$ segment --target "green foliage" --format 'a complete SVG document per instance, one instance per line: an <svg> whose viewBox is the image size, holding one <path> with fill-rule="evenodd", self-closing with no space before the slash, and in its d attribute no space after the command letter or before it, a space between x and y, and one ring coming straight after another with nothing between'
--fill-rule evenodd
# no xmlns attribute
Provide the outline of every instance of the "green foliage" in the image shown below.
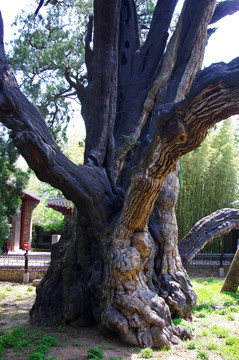
<svg viewBox="0 0 239 360"><path fill-rule="evenodd" d="M136 7L138 15L138 20L139 24L141 41L143 42L147 36L150 25L151 20L155 5L156 5L156 0L136 0Z"/></svg>
<svg viewBox="0 0 239 360"><path fill-rule="evenodd" d="M238 299L239 301L239 293L234 294L234 293L229 292L221 293L220 290L222 286L223 282L222 280L216 279L212 282L208 282L207 280L201 281L192 280L192 282L194 289L197 294L197 300L199 304L199 308L205 309L203 310L209 309L210 305L223 305L226 303L235 303ZM197 308L198 307L193 308L196 310Z"/></svg>
<svg viewBox="0 0 239 360"><path fill-rule="evenodd" d="M205 350L199 350L197 354L197 358L200 359L207 360L209 359L209 355L207 351Z"/></svg>
<svg viewBox="0 0 239 360"><path fill-rule="evenodd" d="M71 80L76 82L86 83L86 70L84 65L85 43L86 30L89 16L93 11L93 0L67 0L53 5L49 4L41 9L39 15L34 18L34 12L36 8L36 2L28 11L28 15L25 10L16 18L15 23L18 35L12 44L8 56L8 61L10 65L17 73L21 75L21 87L26 96L36 104L43 117L47 119L49 127L52 132L59 140L61 135L66 134L66 125L73 113L72 106L72 98L75 102L77 98L75 91L70 87L66 77L67 72L72 75Z"/></svg>
<svg viewBox="0 0 239 360"><path fill-rule="evenodd" d="M203 329L203 332L202 330L201 336L206 337L210 336L209 335L209 330L207 329Z"/></svg>
<svg viewBox="0 0 239 360"><path fill-rule="evenodd" d="M225 342L220 348L220 353L225 359L232 360L236 360L238 359L239 349L239 337L235 336L231 336L227 338Z"/></svg>
<svg viewBox="0 0 239 360"><path fill-rule="evenodd" d="M196 342L194 341L189 341L187 344L187 349L191 350L195 350L197 347Z"/></svg>
<svg viewBox="0 0 239 360"><path fill-rule="evenodd" d="M34 229L38 231L51 232L57 233L61 233L61 232L66 224L66 221L64 220L59 220L61 221L57 221L47 224L49 225L44 225L38 226L40 225L35 225Z"/></svg>
<svg viewBox="0 0 239 360"><path fill-rule="evenodd" d="M197 316L200 318L206 318L206 313L202 312Z"/></svg>
<svg viewBox="0 0 239 360"><path fill-rule="evenodd" d="M208 341L206 345L208 350L214 350L214 351L218 350L218 344L217 343L213 341Z"/></svg>
<svg viewBox="0 0 239 360"><path fill-rule="evenodd" d="M130 136L126 135L122 134L124 135L121 135L121 139L122 139L126 142L128 142L130 146L136 146L141 145L141 142L139 141L129 142L130 138Z"/></svg>
<svg viewBox="0 0 239 360"><path fill-rule="evenodd" d="M18 327L11 330L10 331L10 332L5 334L0 337L0 343L3 348L12 348L18 349L26 346L27 345L27 341L23 338L23 329L19 327Z"/></svg>
<svg viewBox="0 0 239 360"><path fill-rule="evenodd" d="M58 324L57 327L57 331L61 333L64 332L64 329L62 325Z"/></svg>
<svg viewBox="0 0 239 360"><path fill-rule="evenodd" d="M140 356L140 357L144 358L148 358L146 359L153 357L154 353L152 349L150 347L146 347L142 349L139 354Z"/></svg>
<svg viewBox="0 0 239 360"><path fill-rule="evenodd" d="M41 200L37 207L35 209L33 213L33 224L40 225L46 225L52 222L64 220L64 216L59 212L47 207L47 203L49 198L58 196L61 194L60 191L45 183L39 181L33 173L32 172L29 179L28 188L28 189L34 193L39 194Z"/></svg>
<svg viewBox="0 0 239 360"><path fill-rule="evenodd" d="M235 297L227 296L226 300L221 298L220 288L223 282L222 279L209 279L202 281L198 281L192 280L192 283L197 285L196 293L200 295L200 287L204 290L206 285L209 296L205 304L198 304L194 309L195 313L207 313L207 321L197 318L194 323L196 330L191 328L190 331L195 330L197 337L193 340L185 342L184 349L190 350L190 357L201 359L208 359L208 352L211 359L219 357L219 350L222 357L226 360L231 360L238 359L239 347L239 338L237 335L237 327L233 324L229 324L227 318L228 314L235 315L237 320L239 307L235 304L238 298L238 294L234 294ZM11 330L8 334L2 333L0 339L5 339L6 348L0 340L0 354L11 348L16 350L14 354L17 354L18 349L22 347L26 355L25 360L36 360L55 359L50 355L46 356L50 351L50 346L59 346L58 339L51 336L44 336L44 330L29 331L20 327ZM107 343L101 342L100 345L94 346L90 349L89 359L123 360L117 353L110 355L106 353L106 349L110 348ZM154 351L150 348L144 348L138 353L138 357L159 359L160 355L164 358L168 358L169 354L162 355L162 350L158 352ZM221 310L212 309L210 301L211 299L211 292L214 292L213 303L217 305L228 303L225 315L219 314ZM177 325L185 326L185 323L191 325L191 324L182 319L174 319L173 322ZM65 329L59 324L56 330L61 332ZM172 356L177 353L178 347L172 351ZM75 341L75 346L80 346L80 343ZM76 331L73 336L79 336ZM227 323L230 327L230 331L227 327ZM18 344L13 341L20 341ZM63 337L68 337L67 333ZM60 338L62 338L62 334L59 334ZM61 344L62 348L66 345ZM72 334L71 336L71 344L72 342ZM12 340L14 338L19 340Z"/></svg>
<svg viewBox="0 0 239 360"><path fill-rule="evenodd" d="M89 359L102 359L104 356L104 351L96 346L91 347L87 352L87 355Z"/></svg>
<svg viewBox="0 0 239 360"><path fill-rule="evenodd" d="M0 336L0 357L4 353L6 349L12 349L10 348L19 349L30 347L33 351L27 355L26 360L43 360L47 359L52 360L56 359L55 356L51 356L48 354L51 347L57 347L60 345L58 340L55 338L50 336L46 336L39 340L41 333L37 332L36 334L32 334L25 333L23 327L16 327L12 329L7 333L5 333Z"/></svg>
<svg viewBox="0 0 239 360"><path fill-rule="evenodd" d="M183 238L197 221L218 209L226 207L238 198L238 141L236 135L235 124L230 120L225 120L219 128L211 129L205 140L199 148L181 158L180 189L178 203L176 208L179 231L179 239ZM221 240L211 244L204 248L205 252L221 252Z"/></svg>
<svg viewBox="0 0 239 360"><path fill-rule="evenodd" d="M198 304L194 306L194 312L197 311L202 311L202 310L207 312L211 312L212 310L211 306L208 304Z"/></svg>
<svg viewBox="0 0 239 360"><path fill-rule="evenodd" d="M210 328L210 331L219 338L226 338L229 334L229 330L222 326L214 325Z"/></svg>
<svg viewBox="0 0 239 360"><path fill-rule="evenodd" d="M226 345L231 346L233 346L237 344L239 345L239 337L233 336L232 336L225 340Z"/></svg>
<svg viewBox="0 0 239 360"><path fill-rule="evenodd" d="M12 291L13 289L13 287L11 286L6 286L5 290L6 289L8 291Z"/></svg>
<svg viewBox="0 0 239 360"><path fill-rule="evenodd" d="M181 318L176 318L172 319L172 320L175 326L181 325L182 326L188 330L192 332L195 331L195 327L192 325L187 321Z"/></svg>
<svg viewBox="0 0 239 360"><path fill-rule="evenodd" d="M16 167L16 162L19 155L18 151L14 148L13 144L7 138L5 133L1 131L0 136L0 215L0 250L4 244L10 239L9 225L9 221L17 212L21 204L22 189L25 187L28 177L28 175Z"/></svg>
<svg viewBox="0 0 239 360"><path fill-rule="evenodd" d="M2 353L3 354L5 350L4 346L0 343L0 360L1 358Z"/></svg>
<svg viewBox="0 0 239 360"><path fill-rule="evenodd" d="M228 320L231 321L235 321L235 316L233 314L229 314L227 317Z"/></svg>
<svg viewBox="0 0 239 360"><path fill-rule="evenodd" d="M74 106L78 100L76 90L70 85L74 83L76 88L87 85L87 78L85 62L85 42L87 31L87 27L90 15L93 15L93 0L66 0L57 2L50 2L46 7L42 7L38 15L34 18L34 12L36 9L36 4L34 1L29 8L21 13L15 20L14 25L16 32L16 36L8 48L8 62L12 69L17 73L21 86L22 90L25 94L38 108L42 115L47 121L49 127L56 139L59 141L62 135L66 136L66 126L74 112ZM137 0L136 5L137 9L142 42L145 40L152 17L154 8L156 4L156 0Z"/></svg>
<svg viewBox="0 0 239 360"><path fill-rule="evenodd" d="M43 345L50 347L59 347L60 345L59 341L54 337L48 336L46 336L42 338L41 343Z"/></svg>
<svg viewBox="0 0 239 360"><path fill-rule="evenodd" d="M81 164L83 164L84 160L84 154L85 144L85 140L81 141L79 141L79 137L81 137L85 134L84 133L76 132L76 130L73 134L72 132L68 138L67 145L62 149L65 155L73 162L78 165Z"/></svg>
<svg viewBox="0 0 239 360"><path fill-rule="evenodd" d="M228 309L231 313L238 313L239 312L239 308L234 306L229 306Z"/></svg>

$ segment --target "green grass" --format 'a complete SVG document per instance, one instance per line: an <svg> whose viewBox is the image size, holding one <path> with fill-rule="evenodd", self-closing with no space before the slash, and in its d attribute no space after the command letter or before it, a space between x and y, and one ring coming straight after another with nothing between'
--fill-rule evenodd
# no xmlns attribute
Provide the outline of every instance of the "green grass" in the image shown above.
<svg viewBox="0 0 239 360"><path fill-rule="evenodd" d="M195 350L197 347L197 345L195 341L189 341L187 344L187 349L191 350Z"/></svg>
<svg viewBox="0 0 239 360"><path fill-rule="evenodd" d="M207 360L209 359L209 355L207 351L205 350L199 350L197 354L197 359L202 359Z"/></svg>
<svg viewBox="0 0 239 360"><path fill-rule="evenodd" d="M233 314L229 314L227 317L228 320L231 321L235 321L235 316Z"/></svg>
<svg viewBox="0 0 239 360"><path fill-rule="evenodd" d="M163 360L169 360L180 354L181 359L186 359L190 352L190 358L197 359L211 359L238 360L239 348L239 335L237 337L239 316L239 293L228 293L222 294L220 291L223 281L219 279L214 280L208 279L209 280L198 281L192 280L197 296L198 300L193 312L193 322L178 318L173 319L174 325L180 325L197 335L193 340L184 342L179 346L166 351L148 348L141 349L139 352L135 351L139 358ZM35 328L30 331L15 326L10 332L2 332L0 335L0 359L4 359L4 355L9 352L14 353L12 359L37 360L56 359L51 354L51 348L55 346L59 346L58 338L61 339L60 343L61 348L67 347L69 341L68 330L58 323L55 328L53 334L57 337L46 336L45 328ZM111 355L107 353L107 349L114 350L116 345L107 340L107 343L101 341L99 345L91 347L85 357L94 360L125 360L117 354ZM16 298L20 299L21 293L29 297L34 295L34 291L28 285L22 293L20 288L16 293L14 286L10 286L9 290L1 287L0 300L2 296L9 298L10 294ZM82 342L79 337L72 339L72 344L80 350ZM219 309L211 305L221 305ZM74 331L74 337L77 336L78 331ZM77 358L72 357L72 360Z"/></svg>
<svg viewBox="0 0 239 360"><path fill-rule="evenodd" d="M214 351L218 350L219 346L218 345L215 341L208 341L206 344L206 346L208 350L212 350Z"/></svg>
<svg viewBox="0 0 239 360"><path fill-rule="evenodd" d="M220 279L209 279L201 281L192 280L193 287L197 295L197 304L194 308L194 315L199 323L199 327L203 325L204 329L200 331L196 328L197 340L195 340L195 349L201 349L197 353L197 359L205 359L210 358L210 354L213 356L220 356L226 360L238 360L239 348L239 338L237 335L237 327L232 325L232 322L236 323L239 319L237 314L239 313L239 295L238 290L236 294L230 292L222 293L220 291L224 281ZM203 345L200 347L199 342L202 341ZM223 307L217 310L216 306ZM189 344L188 347L193 346Z"/></svg>
<svg viewBox="0 0 239 360"><path fill-rule="evenodd" d="M87 351L88 360L89 359L102 359L104 356L104 351L100 348L96 346L92 347Z"/></svg>
<svg viewBox="0 0 239 360"><path fill-rule="evenodd" d="M174 325L178 326L179 325L183 326L183 327L192 332L196 331L195 330L195 328L192 324L185 320L180 318L175 318L171 321L173 321Z"/></svg>
<svg viewBox="0 0 239 360"><path fill-rule="evenodd" d="M239 355L239 337L235 336L231 336L226 339L224 344L220 347L220 353L225 359L232 360L237 360Z"/></svg>
<svg viewBox="0 0 239 360"><path fill-rule="evenodd" d="M197 303L201 305L207 306L208 305L221 305L228 306L228 305L236 303L239 299L239 295L238 290L236 294L230 292L220 293L220 291L223 283L224 282L220 279L211 280L213 279L208 279L203 281L192 280L192 284L195 291L197 295Z"/></svg>
<svg viewBox="0 0 239 360"><path fill-rule="evenodd" d="M149 358L153 357L154 353L152 349L148 347L147 347L143 349L139 352L139 356L143 358L149 359Z"/></svg>
<svg viewBox="0 0 239 360"><path fill-rule="evenodd" d="M219 338L227 338L225 337L229 336L229 330L223 326L215 325L208 329L210 330L212 334Z"/></svg>
<svg viewBox="0 0 239 360"><path fill-rule="evenodd" d="M11 286L6 286L5 290L6 289L8 291L12 291L13 289L13 287Z"/></svg>
<svg viewBox="0 0 239 360"><path fill-rule="evenodd" d="M13 285L9 285L8 284L4 285L1 285L0 297L0 301L6 299L6 300L13 299L19 299L34 298L35 294L36 288L32 286L27 286L23 284L15 284L18 286Z"/></svg>
<svg viewBox="0 0 239 360"><path fill-rule="evenodd" d="M59 342L56 338L49 336L41 337L37 336L36 337L37 333L24 331L23 327L15 327L8 332L1 334L0 339L0 360L4 353L9 349L13 349L17 351L24 351L26 354L26 360L45 360L47 354L47 359L53 360L55 357L49 355L50 347L56 347L61 346Z"/></svg>

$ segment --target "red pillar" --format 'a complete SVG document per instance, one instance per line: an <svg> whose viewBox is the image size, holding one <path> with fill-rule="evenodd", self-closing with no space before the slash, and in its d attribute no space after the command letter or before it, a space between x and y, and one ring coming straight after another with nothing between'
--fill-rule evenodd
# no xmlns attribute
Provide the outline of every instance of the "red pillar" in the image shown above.
<svg viewBox="0 0 239 360"><path fill-rule="evenodd" d="M23 249L23 243L24 231L25 215L25 199L22 199L21 214L21 221L20 238L20 244L19 248L22 249Z"/></svg>

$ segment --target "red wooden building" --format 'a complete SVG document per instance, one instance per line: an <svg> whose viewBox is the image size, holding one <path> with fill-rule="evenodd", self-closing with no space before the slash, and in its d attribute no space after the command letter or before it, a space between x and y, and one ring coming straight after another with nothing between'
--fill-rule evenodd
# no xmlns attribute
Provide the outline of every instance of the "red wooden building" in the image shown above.
<svg viewBox="0 0 239 360"><path fill-rule="evenodd" d="M50 208L52 208L57 211L61 212L65 217L69 219L72 217L73 211L73 203L65 198L63 195L61 195L59 196L54 198L50 198L49 197L47 206Z"/></svg>
<svg viewBox="0 0 239 360"><path fill-rule="evenodd" d="M27 190L23 190L23 194L21 198L22 202L21 209L20 213L12 218L11 225L11 237L9 246L9 250L14 251L21 249L23 249L24 243L31 243L32 235L32 217L33 211L39 203L40 199L38 196Z"/></svg>

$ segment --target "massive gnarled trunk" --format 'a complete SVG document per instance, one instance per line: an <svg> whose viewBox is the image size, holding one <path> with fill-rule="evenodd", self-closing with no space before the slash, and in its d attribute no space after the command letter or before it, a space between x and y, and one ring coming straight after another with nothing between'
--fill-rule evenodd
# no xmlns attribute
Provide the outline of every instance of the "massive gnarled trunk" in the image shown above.
<svg viewBox="0 0 239 360"><path fill-rule="evenodd" d="M145 44L140 45L136 10L134 0L97 0L94 4L94 18L90 19L86 41L86 65L88 73L88 85L83 91L82 84L75 83L67 69L66 79L78 92L87 133L84 165L77 166L67 159L53 140L41 116L22 94L6 62L3 45L3 27L1 23L0 76L0 120L10 129L14 143L40 179L61 190L66 197L75 203L74 218L69 222L59 243L53 246L51 266L37 289L37 298L30 315L33 323L42 325L60 323L82 326L97 322L101 328L118 333L124 341L140 346L162 347L178 342L180 338L191 335L185 330L172 324L172 315L190 318L196 298L186 272L182 264L177 245L177 226L174 208L177 200L178 184L178 160L184 154L198 147L205 137L208 129L219 121L239 112L239 59L228 64L220 63L200 71L208 34L208 25L238 8L236 1L226 3L232 6L217 5L215 0L186 0L174 32L168 42L168 34L177 0L158 0Z"/></svg>

